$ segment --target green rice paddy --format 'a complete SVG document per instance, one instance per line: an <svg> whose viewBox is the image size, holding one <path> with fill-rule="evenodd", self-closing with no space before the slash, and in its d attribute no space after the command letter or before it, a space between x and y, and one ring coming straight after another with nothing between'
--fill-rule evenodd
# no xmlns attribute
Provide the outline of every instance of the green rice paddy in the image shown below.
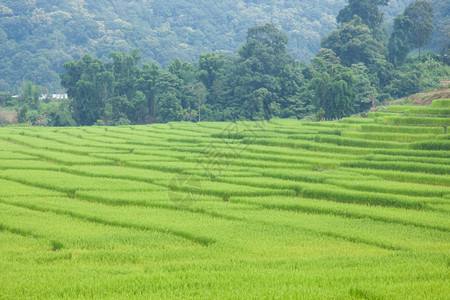
<svg viewBox="0 0 450 300"><path fill-rule="evenodd" d="M206 123L175 123L140 126L58 128L0 127L0 299L35 298L136 298L291 299L448 299L450 292L450 146L447 128L450 124L450 101L441 98L428 107L408 106L393 106L381 113L372 113L366 118L347 118L341 121L308 123L295 120L276 119L264 122Z"/></svg>

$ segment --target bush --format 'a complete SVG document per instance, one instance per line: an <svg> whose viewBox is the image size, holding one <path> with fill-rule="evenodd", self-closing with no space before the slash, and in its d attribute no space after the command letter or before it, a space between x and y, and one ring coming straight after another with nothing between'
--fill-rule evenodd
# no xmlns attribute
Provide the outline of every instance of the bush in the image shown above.
<svg viewBox="0 0 450 300"><path fill-rule="evenodd" d="M100 119L96 121L94 125L97 126L105 126L105 122L102 120Z"/></svg>

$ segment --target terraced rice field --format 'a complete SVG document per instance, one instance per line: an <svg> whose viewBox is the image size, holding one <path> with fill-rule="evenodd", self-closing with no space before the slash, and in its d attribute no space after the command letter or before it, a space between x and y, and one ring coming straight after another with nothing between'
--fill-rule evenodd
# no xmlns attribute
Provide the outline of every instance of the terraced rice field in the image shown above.
<svg viewBox="0 0 450 300"><path fill-rule="evenodd" d="M341 121L313 123L276 119L269 122L205 123L176 123L120 127L32 128L16 127L0 128L0 298L282 298L443 299L449 297L450 231L450 142L446 127L450 125L450 100L437 100L429 107L395 106L382 113L371 113L368 118L348 118Z"/></svg>

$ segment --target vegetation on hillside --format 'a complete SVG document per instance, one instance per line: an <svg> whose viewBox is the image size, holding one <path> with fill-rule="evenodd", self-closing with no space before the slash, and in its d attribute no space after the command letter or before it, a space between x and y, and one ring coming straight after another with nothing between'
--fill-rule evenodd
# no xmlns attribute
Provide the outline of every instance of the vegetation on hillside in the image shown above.
<svg viewBox="0 0 450 300"><path fill-rule="evenodd" d="M193 1L181 0L150 1L130 0L107 1L103 0L74 0L66 1L44 0L21 1L13 0L1 0L0 5L0 91L18 92L23 80L27 80L55 92L61 89L58 74L64 71L63 64L89 54L105 61L109 59L109 53L114 52L130 53L134 49L140 49L143 61L149 63L156 62L164 68L175 58L193 63L197 60L199 54L218 51L227 54L235 54L240 44L244 42L248 28L267 23L272 23L289 37L288 51L294 58L306 61L315 56L320 47L320 39L336 27L335 17L340 9L345 5L345 0L316 1L312 0L269 0L247 1L224 0L212 2L208 0ZM440 38L445 37L445 29L448 24L447 1L433 0L435 11L442 11L439 18L435 19L437 31L432 45L437 52L442 50ZM412 0L392 0L384 10L386 18L390 20L407 6Z"/></svg>
<svg viewBox="0 0 450 300"><path fill-rule="evenodd" d="M443 55L427 54L421 55L421 49L431 40L433 25L433 7L424 0L413 1L401 14L394 18L393 32L389 36L384 24L384 15L381 10L389 4L387 0L350 0L337 15L339 26L322 39L321 48L308 65L298 61L288 52L289 38L276 26L270 23L249 28L245 40L235 55L212 52L201 54L195 63L184 62L177 58L170 61L166 68L161 68L155 63L143 63L142 52L136 49L129 53L111 52L107 61L91 55L64 64L65 72L61 75L61 85L67 89L69 99L55 102L38 98L38 87L25 80L21 97L2 102L15 104L18 108L18 122L31 122L35 125L54 125L58 126L103 124L110 125L139 124L175 121L217 121L270 119L274 117L295 118L336 119L363 112L389 99L402 97L439 87L440 79L450 77L450 69ZM419 49L417 56L407 56L415 49Z"/></svg>

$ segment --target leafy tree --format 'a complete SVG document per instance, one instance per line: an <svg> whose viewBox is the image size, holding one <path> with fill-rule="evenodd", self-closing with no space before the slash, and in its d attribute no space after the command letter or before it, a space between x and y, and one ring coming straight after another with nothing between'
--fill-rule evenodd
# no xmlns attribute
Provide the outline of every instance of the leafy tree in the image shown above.
<svg viewBox="0 0 450 300"><path fill-rule="evenodd" d="M417 0L409 5L402 14L398 15L394 20L394 24L393 31L389 40L389 61L397 65L402 64L411 50L415 48L419 48L419 58L421 54L421 48L431 40L431 34L434 28L432 23L433 19L433 8L428 2L421 0Z"/></svg>
<svg viewBox="0 0 450 300"><path fill-rule="evenodd" d="M389 0L349 0L348 4L344 8L340 10L337 16L337 21L342 24L349 22L353 19L355 15L361 18L362 22L371 29L375 28L382 24L383 20L383 13L379 10L378 6L387 6Z"/></svg>
<svg viewBox="0 0 450 300"><path fill-rule="evenodd" d="M45 117L47 121L47 126L75 126L76 124L75 120L72 118L72 114L70 110L70 100L64 99L59 102L51 102L47 104L43 107L40 107L40 111Z"/></svg>
<svg viewBox="0 0 450 300"><path fill-rule="evenodd" d="M333 50L326 48L321 48L318 52L316 56L317 58L321 58L325 63L328 68L341 63L340 59Z"/></svg>
<svg viewBox="0 0 450 300"><path fill-rule="evenodd" d="M404 12L404 16L409 20L410 28L409 27L410 33L410 41L415 47L419 49L419 58L421 53L421 48L431 41L431 34L434 28L433 23L433 8L430 3L424 0L417 0L409 5Z"/></svg>
<svg viewBox="0 0 450 300"><path fill-rule="evenodd" d="M178 58L173 61L171 60L167 68L167 71L181 79L184 84L188 84L188 83L193 81L195 76L193 64L186 62L181 62Z"/></svg>
<svg viewBox="0 0 450 300"><path fill-rule="evenodd" d="M238 57L234 56L211 53L204 54L206 55L201 55L198 64L197 79L204 84L206 100L199 111L202 120L206 120L210 121L217 120L233 120L236 116L236 108L239 104L240 99L234 96L234 91L236 84L236 69Z"/></svg>
<svg viewBox="0 0 450 300"><path fill-rule="evenodd" d="M167 71L163 71L156 80L155 87L156 91L156 95L155 99L156 103L156 120L159 122L180 121L182 117L181 97L180 93L182 82L179 78Z"/></svg>
<svg viewBox="0 0 450 300"><path fill-rule="evenodd" d="M248 31L246 42L239 50L239 59L236 70L234 96L243 104L246 109L245 115L256 116L261 116L266 119L279 114L279 109L284 109L288 103L287 99L298 93L303 83L303 76L300 68L297 67L294 60L287 52L286 47L288 40L284 34L271 24L264 24L266 25L252 27Z"/></svg>
<svg viewBox="0 0 450 300"><path fill-rule="evenodd" d="M17 118L19 123L23 123L27 122L27 116L29 109L28 105L26 104L22 105L18 111L18 113Z"/></svg>
<svg viewBox="0 0 450 300"><path fill-rule="evenodd" d="M224 69L226 62L226 60L223 54L217 54L212 52L205 54L200 54L198 62L198 71L197 76L202 83L204 84L207 89L211 89L212 85L214 84L215 80L219 78L221 74L223 74Z"/></svg>
<svg viewBox="0 0 450 300"><path fill-rule="evenodd" d="M146 123L147 111L147 104L148 102L145 95L142 91L137 91L131 101L132 103L132 109L128 112L128 117L133 123L138 124L142 124Z"/></svg>
<svg viewBox="0 0 450 300"><path fill-rule="evenodd" d="M322 40L322 47L330 49L339 57L344 66L349 66L361 62L368 66L373 64L380 59L384 59L384 45L376 40L375 40L369 27L363 23L361 17L356 16L350 21L345 23L340 27L332 32Z"/></svg>
<svg viewBox="0 0 450 300"><path fill-rule="evenodd" d="M444 64L448 66L450 66L450 43L448 46L444 48L441 52L442 59Z"/></svg>
<svg viewBox="0 0 450 300"><path fill-rule="evenodd" d="M439 78L448 78L450 75L450 68L441 63L439 58L432 54L424 54L420 58L412 59L395 70L392 75L392 79L389 85L386 86L385 91L395 98L405 97L406 96L423 91L435 89L439 87Z"/></svg>
<svg viewBox="0 0 450 300"><path fill-rule="evenodd" d="M317 72L311 82L311 87L315 94L315 99L316 111L323 110L325 119L332 119L345 117L351 115L354 111L354 103L356 96L354 89L354 79L351 70L341 65L336 65L325 72ZM315 58L315 63L326 65L320 58Z"/></svg>
<svg viewBox="0 0 450 300"><path fill-rule="evenodd" d="M140 71L137 65L140 59L139 50L134 49L131 54L127 55L123 53L111 52L110 56L113 60L112 62L105 65L105 70L112 74L114 83L112 86L112 96L122 96L126 95L128 98L132 98L136 91L135 85L137 80L139 76Z"/></svg>
<svg viewBox="0 0 450 300"><path fill-rule="evenodd" d="M442 0L431 0L430 2L433 8L434 15L433 24L435 29L432 34L432 40L430 46L432 50L438 53L442 52L450 48L450 1Z"/></svg>
<svg viewBox="0 0 450 300"><path fill-rule="evenodd" d="M158 98L157 106L158 108L158 113L157 118L158 122L181 121L183 116L183 113L180 99L176 95L171 92L162 94Z"/></svg>
<svg viewBox="0 0 450 300"><path fill-rule="evenodd" d="M362 112L371 108L375 103L378 96L378 93L375 87L371 82L368 69L363 63L359 63L351 66L351 70L353 74L354 84L354 90L356 97L354 103L354 107L356 112Z"/></svg>
<svg viewBox="0 0 450 300"><path fill-rule="evenodd" d="M138 90L142 92L145 96L147 102L146 105L146 117L145 122L156 122L156 103L155 99L156 95L156 81L159 76L160 72L159 67L154 63L150 65L145 63L142 68L140 76L136 82L136 86Z"/></svg>
<svg viewBox="0 0 450 300"><path fill-rule="evenodd" d="M12 96L11 93L7 92L0 92L0 106L6 105L12 100Z"/></svg>
<svg viewBox="0 0 450 300"><path fill-rule="evenodd" d="M41 97L42 93L42 88L39 86L34 85L32 82L28 81L24 81L23 84L23 90L20 96L24 104L27 104L29 108L33 110L37 109L37 108L39 104L39 98Z"/></svg>
<svg viewBox="0 0 450 300"><path fill-rule="evenodd" d="M114 76L109 72L105 70L101 60L86 55L80 60L68 63L64 65L68 73L61 75L61 82L63 86L67 88L67 92L69 97L74 100L72 104L75 118L78 124L83 125L92 125L99 119L103 112L108 95L111 93L112 84L114 80Z"/></svg>
<svg viewBox="0 0 450 300"><path fill-rule="evenodd" d="M388 85L392 79L392 75L395 69L393 64L389 62L385 59L379 59L372 65L366 66L369 70L369 77L372 85L376 87L379 93L386 85Z"/></svg>
<svg viewBox="0 0 450 300"><path fill-rule="evenodd" d="M405 60L412 47L411 42L410 35L411 33L410 28L412 27L411 20L403 14L399 14L394 20L393 30L390 37L388 47L388 58L390 62L396 65L402 64Z"/></svg>
<svg viewBox="0 0 450 300"><path fill-rule="evenodd" d="M280 107L277 102L278 98L276 94L272 93L265 88L261 88L254 91L248 98L244 104L244 115L247 119L254 120L258 120L269 119L273 117L279 116L280 112Z"/></svg>

